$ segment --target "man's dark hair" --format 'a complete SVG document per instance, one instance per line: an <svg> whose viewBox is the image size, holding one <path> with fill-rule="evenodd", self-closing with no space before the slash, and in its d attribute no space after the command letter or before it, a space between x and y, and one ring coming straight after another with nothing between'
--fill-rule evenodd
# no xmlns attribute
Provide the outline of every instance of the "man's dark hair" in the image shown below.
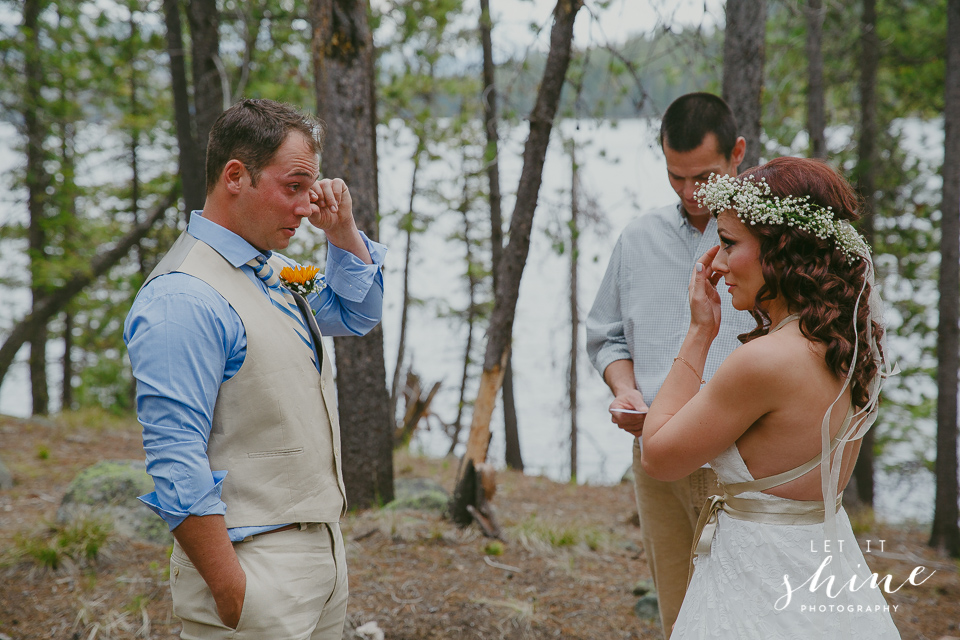
<svg viewBox="0 0 960 640"><path fill-rule="evenodd" d="M660 139L661 147L667 146L674 151L682 153L691 151L700 146L708 133L712 133L717 137L718 150L729 161L738 137L736 120L730 108L722 98L709 93L698 92L684 95L673 101L664 113L660 131Z"/></svg>
<svg viewBox="0 0 960 640"><path fill-rule="evenodd" d="M213 125L209 135L206 160L206 190L208 194L213 191L226 164L233 158L243 163L251 177L254 187L263 169L271 162L279 148L291 132L301 133L318 155L321 151L323 127L319 121L287 104L265 99L244 99L235 104L221 114Z"/></svg>

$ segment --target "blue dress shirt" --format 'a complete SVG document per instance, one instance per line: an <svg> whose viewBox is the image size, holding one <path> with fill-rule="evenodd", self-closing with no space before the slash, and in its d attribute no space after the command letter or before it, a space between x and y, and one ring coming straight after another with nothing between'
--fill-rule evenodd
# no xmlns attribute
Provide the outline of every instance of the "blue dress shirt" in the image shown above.
<svg viewBox="0 0 960 640"><path fill-rule="evenodd" d="M211 470L206 452L219 386L238 372L246 354L246 333L238 314L212 286L190 275L176 272L154 278L140 291L126 319L123 332L137 385L137 411L142 427L147 470L154 480L155 491L139 498L174 529L189 515L225 514L226 506L220 498L221 486L227 471ZM369 266L350 253L328 243L325 285L320 292L306 296L324 336L365 335L381 320L383 289L381 269L386 247L361 235L374 263ZM202 211L192 213L187 232L216 250L234 266L240 268L267 297L266 286L245 263L262 253L236 234L202 217ZM233 542L276 526L229 529ZM281 255L281 259L295 267L297 263Z"/></svg>

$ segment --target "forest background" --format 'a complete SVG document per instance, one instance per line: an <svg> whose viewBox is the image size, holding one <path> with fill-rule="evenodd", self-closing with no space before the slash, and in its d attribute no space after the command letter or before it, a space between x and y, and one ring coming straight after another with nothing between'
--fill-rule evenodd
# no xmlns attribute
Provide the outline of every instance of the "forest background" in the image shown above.
<svg viewBox="0 0 960 640"><path fill-rule="evenodd" d="M574 479L616 481L623 469L579 473L578 463L616 434L606 420L602 382L585 361L580 316L592 301L609 250L622 226L663 194L666 181L656 154L656 122L669 101L688 90L713 90L732 103L751 146L745 167L781 154L824 156L857 186L866 204L862 231L872 239L889 322L890 348L902 372L888 383L881 417L859 465L856 492L864 502L875 502L874 479L908 479L908 495L929 487L916 518L932 522L930 543L960 555L957 527L957 337L960 152L960 2L956 0L735 0L697 5L662 1L526 2L383 0L377 2L188 0L0 0L0 169L3 173L0 377L3 404L37 416L57 411L132 413L134 386L121 337L123 319L140 284L185 225L187 210L201 208L204 135L220 110L242 96L284 100L323 117L329 128L322 169L332 175L358 157L363 171L347 180L361 197L365 232L390 244L384 326L355 348L335 341L341 405L346 435L344 466L352 505L362 506L392 497L391 450L398 445L486 460L492 423L491 460L517 469L544 448L564 464L536 464L534 470ZM562 281L567 346L547 362L509 362L510 337L542 335L544 318L517 310L537 284ZM595 176L618 171L636 175L636 187L616 196L622 212L614 216ZM538 383L565 389L558 411L522 410ZM300 233L291 255L323 265L322 237ZM543 376L511 377L512 369L554 371ZM531 274L519 285L528 254ZM449 345L436 340L443 333L456 337Z"/></svg>

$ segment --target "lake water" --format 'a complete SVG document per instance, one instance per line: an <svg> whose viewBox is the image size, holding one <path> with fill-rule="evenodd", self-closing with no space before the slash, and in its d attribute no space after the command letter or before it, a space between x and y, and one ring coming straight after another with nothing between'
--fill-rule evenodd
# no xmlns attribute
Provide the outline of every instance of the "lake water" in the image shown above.
<svg viewBox="0 0 960 640"><path fill-rule="evenodd" d="M550 234L564 228L569 215L570 161L556 130L549 149L528 259L521 286L514 331L513 356L515 390L522 452L527 472L562 480L569 479L569 441L570 419L567 385L570 338L568 256L557 252ZM579 306L582 322L594 299L611 250L621 230L634 217L652 208L676 201L666 179L662 156L656 141L657 129L641 119L618 123L563 122L558 133L577 142L582 194L595 200L599 222L581 225ZM461 228L462 215L428 195L417 200L417 209L434 217L424 233L416 235L411 270L411 295L421 302L409 310L406 356L427 387L437 380L443 384L431 407L440 419L451 423L456 415L466 330L462 321L449 315L451 309L463 309L467 300L463 243L447 240ZM385 267L385 307L383 323L387 372L392 376L399 337L404 239L389 211L406 211L410 188L412 137L404 129L396 136L384 126L379 147L381 226L381 240L391 248ZM615 483L630 465L632 438L609 423L610 392L586 359L584 329L580 329L578 440L580 482ZM889 521L932 519L933 481L927 472L905 479L878 473L878 516ZM0 412L24 417L30 410L24 349L0 390ZM460 161L455 150L448 150L422 173L426 184L454 199L460 188ZM500 168L503 192L512 194L518 185L525 128L512 130L504 143ZM5 330L26 310L28 299L25 291L4 289L0 306L0 329ZM412 447L428 455L442 455L449 447L450 440L438 427L418 432ZM489 458L500 466L504 456L502 410L499 404L494 416ZM25 215L22 199L5 189L0 190L1 222ZM18 162L17 155L5 150L0 153L0 171L6 172ZM17 244L0 245L5 257L26 263ZM485 339L480 331L475 336L477 362L482 361ZM11 132L0 130L0 147L10 148ZM513 201L509 194L502 205L506 216L512 211ZM465 412L462 440L466 440L470 411ZM50 361L58 356L60 345L50 344ZM56 367L51 366L51 382L56 382ZM475 383L467 398L475 398Z"/></svg>

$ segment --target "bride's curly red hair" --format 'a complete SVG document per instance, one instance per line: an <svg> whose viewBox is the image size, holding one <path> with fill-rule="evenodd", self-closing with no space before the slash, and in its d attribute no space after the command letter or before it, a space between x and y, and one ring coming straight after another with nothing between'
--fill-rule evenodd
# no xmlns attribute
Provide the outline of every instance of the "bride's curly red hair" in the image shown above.
<svg viewBox="0 0 960 640"><path fill-rule="evenodd" d="M852 403L861 408L867 403L870 383L878 373L878 365L872 355L867 327L872 321L872 331L878 343L884 328L871 320L870 298L871 284L865 280L869 265L865 259L849 259L831 238L821 239L811 233L786 225L758 224L746 227L760 242L760 261L764 284L758 292L752 314L759 327L738 337L744 343L767 334L771 328L769 316L760 308L763 303L781 296L790 311L799 315L800 329L807 338L826 345L826 364L837 376L846 376L855 350L851 332L856 306L857 354L851 381ZM782 157L746 171L739 177L754 176L755 180L764 179L775 197L808 195L812 204L831 208L836 218L851 221L859 219L860 199L847 181L825 162L805 158Z"/></svg>

